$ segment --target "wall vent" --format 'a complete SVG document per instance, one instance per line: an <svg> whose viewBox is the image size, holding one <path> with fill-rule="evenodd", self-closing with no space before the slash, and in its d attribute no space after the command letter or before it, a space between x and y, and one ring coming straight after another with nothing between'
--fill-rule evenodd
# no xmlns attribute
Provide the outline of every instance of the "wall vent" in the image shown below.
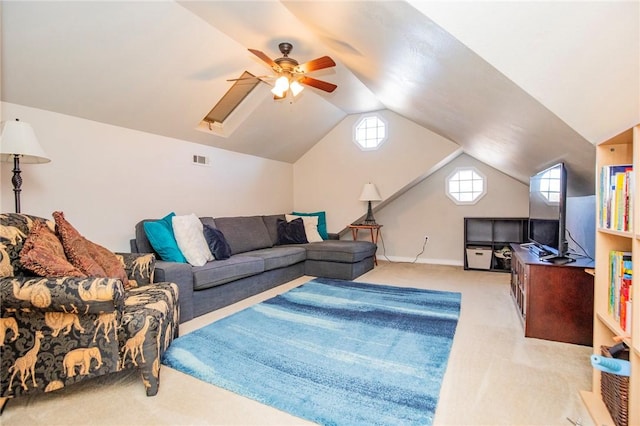
<svg viewBox="0 0 640 426"><path fill-rule="evenodd" d="M193 155L193 164L200 165L208 166L209 164L209 157L198 155Z"/></svg>

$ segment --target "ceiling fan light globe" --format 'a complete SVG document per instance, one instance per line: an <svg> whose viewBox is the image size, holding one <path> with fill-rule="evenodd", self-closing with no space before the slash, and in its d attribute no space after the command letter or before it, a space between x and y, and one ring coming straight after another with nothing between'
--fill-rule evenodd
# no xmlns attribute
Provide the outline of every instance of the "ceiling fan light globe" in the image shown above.
<svg viewBox="0 0 640 426"><path fill-rule="evenodd" d="M281 92L286 92L289 88L289 81L287 77L285 76L281 76L276 80L274 89L276 89Z"/></svg>
<svg viewBox="0 0 640 426"><path fill-rule="evenodd" d="M275 95L276 97L280 98L284 97L285 92L286 91L280 90L277 86L271 89L271 93Z"/></svg>
<svg viewBox="0 0 640 426"><path fill-rule="evenodd" d="M299 82L295 81L293 81L292 83L291 81L290 88L292 93L294 97L296 96L304 90L304 88Z"/></svg>

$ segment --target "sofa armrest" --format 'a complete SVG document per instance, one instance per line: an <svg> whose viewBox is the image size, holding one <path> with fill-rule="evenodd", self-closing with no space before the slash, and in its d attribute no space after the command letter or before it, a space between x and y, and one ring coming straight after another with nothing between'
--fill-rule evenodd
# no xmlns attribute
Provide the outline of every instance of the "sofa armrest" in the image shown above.
<svg viewBox="0 0 640 426"><path fill-rule="evenodd" d="M154 278L155 266L156 260L154 254L128 253L115 253L120 258L132 287L140 286L152 283ZM131 281L135 281L134 285Z"/></svg>
<svg viewBox="0 0 640 426"><path fill-rule="evenodd" d="M193 273L191 264L164 261L158 260L155 267L154 282L169 282L177 284L179 289L179 300L181 321L186 321L193 318L194 314L193 297L194 297L193 280Z"/></svg>
<svg viewBox="0 0 640 426"><path fill-rule="evenodd" d="M120 280L112 278L99 278L91 277L87 278L69 277L52 278L38 277L6 277L0 279L0 294L2 317L5 312L19 310L25 312L33 311L75 313L85 314L89 313L96 314L122 309L124 305L124 287Z"/></svg>

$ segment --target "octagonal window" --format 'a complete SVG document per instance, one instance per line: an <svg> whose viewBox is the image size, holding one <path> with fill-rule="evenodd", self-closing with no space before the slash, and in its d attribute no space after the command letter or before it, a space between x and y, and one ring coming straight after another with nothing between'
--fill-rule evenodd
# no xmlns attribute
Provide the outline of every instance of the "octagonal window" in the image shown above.
<svg viewBox="0 0 640 426"><path fill-rule="evenodd" d="M376 115L368 115L370 116L365 116L358 120L354 126L354 142L363 150L376 150L387 138L386 122Z"/></svg>
<svg viewBox="0 0 640 426"><path fill-rule="evenodd" d="M447 178L446 185L446 194L457 204L474 204L486 194L486 178L474 168L458 168Z"/></svg>

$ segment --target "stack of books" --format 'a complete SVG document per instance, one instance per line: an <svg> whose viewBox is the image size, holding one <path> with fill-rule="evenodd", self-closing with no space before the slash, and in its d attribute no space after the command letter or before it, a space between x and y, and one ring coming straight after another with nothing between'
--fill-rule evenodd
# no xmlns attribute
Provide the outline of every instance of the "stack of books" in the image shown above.
<svg viewBox="0 0 640 426"><path fill-rule="evenodd" d="M632 313L631 310L632 302L631 298L632 292L632 259L631 252L619 251L610 251L610 279L608 297L608 312L626 333L630 333Z"/></svg>
<svg viewBox="0 0 640 426"><path fill-rule="evenodd" d="M600 184L599 199L599 227L620 231L632 231L633 203L633 198L628 195L633 193L634 181L633 166L629 164L625 165L612 165L602 167L599 180Z"/></svg>

